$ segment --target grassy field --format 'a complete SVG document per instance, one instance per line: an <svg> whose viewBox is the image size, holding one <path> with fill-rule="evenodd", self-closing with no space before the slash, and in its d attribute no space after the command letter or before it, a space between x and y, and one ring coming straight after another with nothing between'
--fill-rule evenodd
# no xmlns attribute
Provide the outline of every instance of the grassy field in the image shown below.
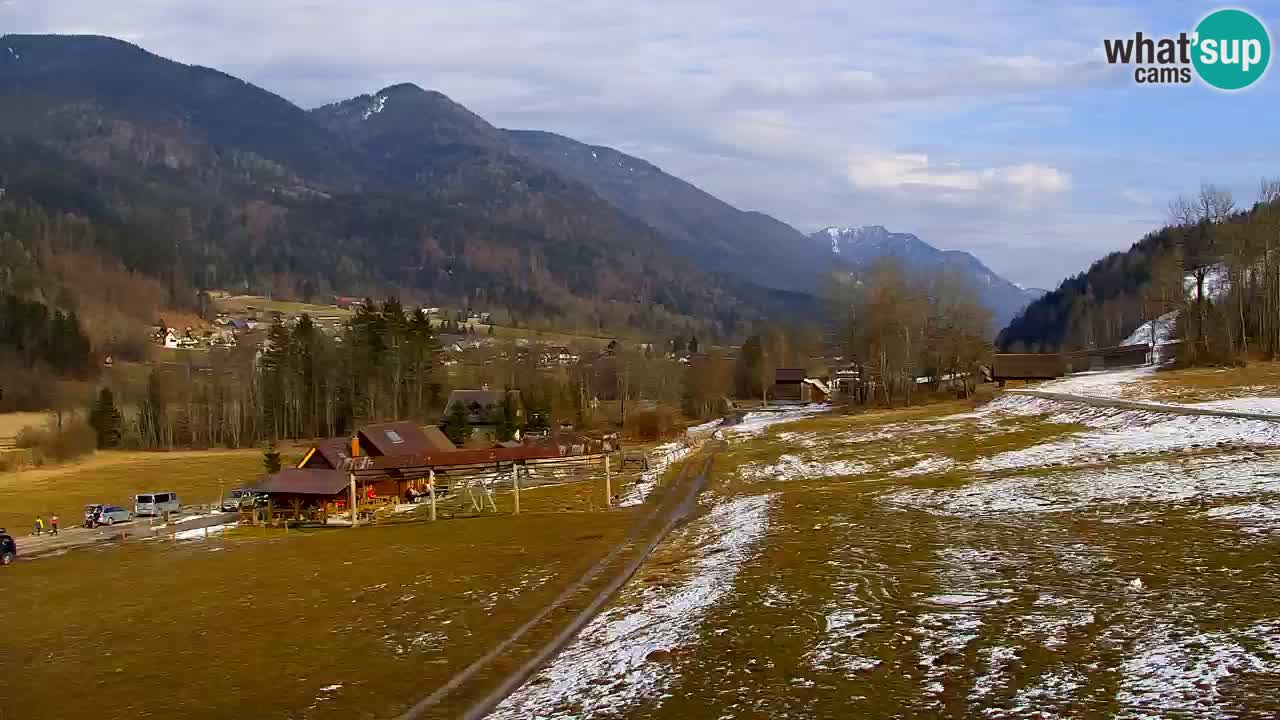
<svg viewBox="0 0 1280 720"><path fill-rule="evenodd" d="M220 497L220 488L232 489L256 480L262 474L262 453L256 450L220 451L151 452L102 451L82 461L60 466L0 474L0 526L22 534L28 532L37 514L45 516L57 512L65 525L78 522L84 505L96 502L132 507L134 494L150 491L176 491L185 504L212 503Z"/></svg>
<svg viewBox="0 0 1280 720"><path fill-rule="evenodd" d="M0 676L22 680L0 684L0 717L63 718L85 715L86 694L64 692L71 685L114 700L91 711L98 718L131 718L149 715L220 719L252 709L253 718L388 717L422 696L498 643L616 545L646 511L641 507L603 512L605 489L601 478L523 489L520 516L512 516L514 499L507 482L496 484L496 512L475 513L463 492L440 500L440 522L427 523L425 506L384 519L376 527L278 530L240 528L206 540L172 543L156 541L101 545L16 565L5 572L6 630L0 642ZM160 453L110 452L75 464L0 476L0 523L24 533L33 515L57 510L68 522L87 501L126 503L139 490L173 489L188 503L216 499L220 486L231 488L260 473L261 453L252 450ZM576 597L468 687L439 707L438 717L451 717L553 632L588 596ZM626 492L639 473L615 473L613 492Z"/></svg>
<svg viewBox="0 0 1280 720"><path fill-rule="evenodd" d="M8 413L0 413L0 441L10 441L14 438L24 429L29 427L42 428L46 426L52 417L51 413L43 412L12 412Z"/></svg>
<svg viewBox="0 0 1280 720"><path fill-rule="evenodd" d="M257 718L389 717L488 650L619 540L631 513L534 514L436 522L402 522L383 527L241 534L205 542L112 546L18 566L5 578L6 630L0 644L0 675L22 680L0 684L0 715L27 718L83 717L90 698L111 698L111 703L91 703L96 718L176 717L219 718L250 715Z"/></svg>
<svg viewBox="0 0 1280 720"><path fill-rule="evenodd" d="M702 500L707 515L673 540L599 623L506 704L499 718L609 716L654 719L710 718L1093 717L1103 718L1268 717L1280 712L1280 581L1274 561L1280 538L1280 432L1273 424L1068 406L1009 396L976 411L962 404L813 419L778 425L734 443L717 461L712 489ZM724 536L733 510L753 532Z"/></svg>
<svg viewBox="0 0 1280 720"><path fill-rule="evenodd" d="M1226 368L1189 368L1156 373L1138 388L1140 395L1147 399L1181 402L1197 402L1256 394L1270 396L1280 395L1280 362L1254 362L1244 367Z"/></svg>

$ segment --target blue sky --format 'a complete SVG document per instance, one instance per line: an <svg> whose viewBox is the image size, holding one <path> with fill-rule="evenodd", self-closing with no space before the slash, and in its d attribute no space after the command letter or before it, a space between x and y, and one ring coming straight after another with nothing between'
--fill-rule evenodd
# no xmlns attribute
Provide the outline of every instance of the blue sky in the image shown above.
<svg viewBox="0 0 1280 720"><path fill-rule="evenodd" d="M639 155L740 207L768 212L808 232L829 225L881 224L943 247L969 250L1015 282L1048 288L1111 250L1123 249L1165 221L1169 201L1208 182L1233 189L1239 204L1250 204L1262 176L1280 176L1275 125L1280 113L1280 75L1274 70L1247 91L1228 95L1200 86L1138 87L1129 69L1108 67L1102 60L1102 38L1190 31L1201 17L1222 4L1191 2L968 2L827 0L692 2L597 0L470 0L466 2L371 0L358 4L334 0L139 0L111 4L93 0L0 0L0 32L94 32L128 39L169 58L222 68L309 107L405 81L440 90L501 126L551 130ZM1280 2L1244 4L1272 29L1280 27Z"/></svg>

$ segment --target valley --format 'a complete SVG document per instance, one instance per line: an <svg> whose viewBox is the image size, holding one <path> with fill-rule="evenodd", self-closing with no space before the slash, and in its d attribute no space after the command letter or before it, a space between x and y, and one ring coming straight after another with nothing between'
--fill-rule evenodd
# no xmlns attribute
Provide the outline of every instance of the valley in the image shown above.
<svg viewBox="0 0 1280 720"><path fill-rule="evenodd" d="M243 4L185 0L124 6L0 1L0 720L182 718L467 720L1168 719L1280 718L1280 188L1267 173L1276 95L1263 85L1275 12L1216 9L1195 22L1179 4L736 4L332 2ZM1247 63L1202 56L1159 93L1138 82L1114 49L1134 26L1163 29L1252 49Z"/></svg>

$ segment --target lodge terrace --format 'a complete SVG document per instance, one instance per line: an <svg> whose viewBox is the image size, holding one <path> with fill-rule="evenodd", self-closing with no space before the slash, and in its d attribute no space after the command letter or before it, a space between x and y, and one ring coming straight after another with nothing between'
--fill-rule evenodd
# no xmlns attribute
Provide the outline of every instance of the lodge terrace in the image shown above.
<svg viewBox="0 0 1280 720"><path fill-rule="evenodd" d="M491 492L498 483L509 484L515 494L515 508L519 512L519 487L584 479L603 470L606 506L612 501L610 453L622 451L617 442L562 433L486 449L458 449L436 426L420 427L409 421L365 425L351 437L328 438L315 443L296 466L268 475L249 490L267 498L266 508L256 508L247 519L255 523L326 523L338 514L350 517L349 507L356 506L355 522L415 501L429 501L433 520L437 498L465 491L475 510L496 509Z"/></svg>

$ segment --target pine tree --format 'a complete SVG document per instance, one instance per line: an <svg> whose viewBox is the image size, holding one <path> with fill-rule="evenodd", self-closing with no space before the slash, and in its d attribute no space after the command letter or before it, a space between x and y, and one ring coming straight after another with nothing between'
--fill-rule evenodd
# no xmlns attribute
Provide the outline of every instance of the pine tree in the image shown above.
<svg viewBox="0 0 1280 720"><path fill-rule="evenodd" d="M519 429L518 417L513 394L509 389L504 395L503 403L494 410L495 437L500 442L506 442L514 439Z"/></svg>
<svg viewBox="0 0 1280 720"><path fill-rule="evenodd" d="M446 417L442 429L444 433L455 446L462 447L471 438L472 430L468 422L467 413L461 402L456 402Z"/></svg>
<svg viewBox="0 0 1280 720"><path fill-rule="evenodd" d="M278 472L282 469L281 455L275 442L271 441L263 452L263 465L267 474L273 474Z"/></svg>
<svg viewBox="0 0 1280 720"><path fill-rule="evenodd" d="M112 391L104 386L100 392L97 400L90 414L89 422L96 432L98 449L107 449L119 447L121 443L121 413L115 404Z"/></svg>

